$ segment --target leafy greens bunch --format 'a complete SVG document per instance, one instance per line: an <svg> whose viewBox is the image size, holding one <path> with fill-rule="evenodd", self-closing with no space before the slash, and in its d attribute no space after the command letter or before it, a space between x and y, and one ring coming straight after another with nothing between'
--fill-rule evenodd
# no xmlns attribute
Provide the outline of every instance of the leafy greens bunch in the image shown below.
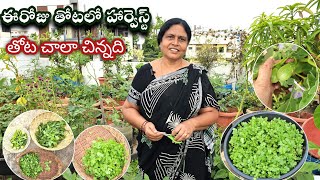
<svg viewBox="0 0 320 180"><path fill-rule="evenodd" d="M66 124L65 121L50 121L46 123L41 123L38 127L37 131L36 132L36 137L39 144L45 147L49 148L53 148L57 146L65 137L65 133L66 129L65 128Z"/></svg>
<svg viewBox="0 0 320 180"><path fill-rule="evenodd" d="M243 122L239 124L237 128L233 129L232 136L229 142L229 155L234 166L247 175L257 178L277 178L293 169L302 157L303 151L303 144L304 140L301 132L297 129L295 125L287 122L279 118L274 118L269 122L267 117L252 117L249 122Z"/></svg>
<svg viewBox="0 0 320 180"><path fill-rule="evenodd" d="M113 179L121 173L125 163L125 149L124 145L119 143L112 139L106 140L100 138L93 142L91 148L87 149L82 161L84 165L87 174L93 176L95 180L98 179L104 180L107 179L109 180Z"/></svg>
<svg viewBox="0 0 320 180"><path fill-rule="evenodd" d="M43 171L42 166L41 168L39 157L37 153L32 152L24 155L20 158L19 163L20 168L23 174L34 179Z"/></svg>
<svg viewBox="0 0 320 180"><path fill-rule="evenodd" d="M18 150L24 148L27 143L28 137L26 133L19 129L15 131L11 139L10 140L11 144L13 149Z"/></svg>

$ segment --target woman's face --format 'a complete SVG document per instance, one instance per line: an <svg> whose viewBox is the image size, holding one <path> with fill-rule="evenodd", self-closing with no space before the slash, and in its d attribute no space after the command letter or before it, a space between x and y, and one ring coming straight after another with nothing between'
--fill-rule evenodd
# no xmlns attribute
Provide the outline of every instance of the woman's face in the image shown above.
<svg viewBox="0 0 320 180"><path fill-rule="evenodd" d="M182 58L186 52L188 41L187 34L182 25L178 24L171 26L165 33L160 44L160 48L162 52L164 57L169 58L167 59L177 60Z"/></svg>

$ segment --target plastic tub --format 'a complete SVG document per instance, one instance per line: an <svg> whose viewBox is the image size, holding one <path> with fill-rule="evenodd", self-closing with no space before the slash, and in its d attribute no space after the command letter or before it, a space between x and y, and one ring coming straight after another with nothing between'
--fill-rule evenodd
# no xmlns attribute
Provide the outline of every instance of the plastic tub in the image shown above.
<svg viewBox="0 0 320 180"><path fill-rule="evenodd" d="M269 121L270 120L276 117L278 117L290 123L294 124L299 131L304 132L297 122L296 122L287 116L283 114L275 112L265 111L258 111L260 112L255 112L248 114L246 114L240 117L229 125L225 130L222 136L221 144L220 148L221 158L225 165L228 169L231 172L236 176L241 179L251 180L255 179L255 178L246 174L245 174L238 169L234 166L231 159L230 159L228 150L229 148L229 141L232 136L232 130L237 127L239 123L249 121L252 117L256 116L261 117L267 117ZM294 168L287 173L280 176L280 179L286 179L292 176L302 167L306 160L308 153L308 142L305 133L303 133L303 137L304 141L303 146L303 152L301 160L300 160ZM274 178L256 178L256 180L274 180Z"/></svg>

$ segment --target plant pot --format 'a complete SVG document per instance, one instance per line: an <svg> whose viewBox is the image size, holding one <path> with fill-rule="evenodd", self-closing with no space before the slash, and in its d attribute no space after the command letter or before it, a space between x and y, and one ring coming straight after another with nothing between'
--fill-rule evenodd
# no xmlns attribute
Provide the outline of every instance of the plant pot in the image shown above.
<svg viewBox="0 0 320 180"><path fill-rule="evenodd" d="M299 124L293 120L289 117L280 113L276 112L265 111L261 111L259 112L255 112L243 115L229 125L225 130L222 136L221 142L220 151L221 158L228 170L234 174L236 176L241 179L252 180L254 179L259 180L276 180L272 178L255 178L244 173L234 166L230 157L229 152L229 142L232 136L232 133L234 129L235 128L242 122L249 122L251 118L255 116L258 117L267 117L269 121L270 120L276 117L278 117L289 123L294 124L297 129L301 132L303 132L301 126L297 125ZM303 138L304 140L303 145L302 158L298 161L296 166L288 172L286 174L282 174L279 179L289 179L289 177L293 176L303 165L308 155L308 142L307 138L305 134L303 134Z"/></svg>
<svg viewBox="0 0 320 180"><path fill-rule="evenodd" d="M253 108L248 108L246 109L246 113L250 113L262 111L264 110L260 108L256 108L252 107Z"/></svg>
<svg viewBox="0 0 320 180"><path fill-rule="evenodd" d="M217 120L217 124L219 127L226 128L235 118L238 112L239 111L235 108L231 108L227 110L229 111L227 112L219 112L219 116ZM240 116L242 113L243 112L240 112Z"/></svg>
<svg viewBox="0 0 320 180"><path fill-rule="evenodd" d="M288 116L297 122L302 126L303 123L311 119L313 119L313 114L305 111L300 112L288 113L287 114Z"/></svg>
<svg viewBox="0 0 320 180"><path fill-rule="evenodd" d="M99 84L102 85L105 83L106 79L105 77L98 77Z"/></svg>
<svg viewBox="0 0 320 180"><path fill-rule="evenodd" d="M303 123L302 127L307 136L308 140L319 146L320 146L320 130L316 128L315 124L314 123L314 119L312 118ZM318 159L320 159L320 157L318 153L318 150L312 149L314 150L309 150L310 155Z"/></svg>

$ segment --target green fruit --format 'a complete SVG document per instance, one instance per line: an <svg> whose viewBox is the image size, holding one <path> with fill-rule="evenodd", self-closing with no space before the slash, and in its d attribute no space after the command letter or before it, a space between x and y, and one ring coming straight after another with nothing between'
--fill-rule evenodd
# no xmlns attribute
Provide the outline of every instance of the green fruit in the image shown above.
<svg viewBox="0 0 320 180"><path fill-rule="evenodd" d="M277 73L279 68L278 67L274 67L272 70L271 81L273 83L277 83L278 82Z"/></svg>
<svg viewBox="0 0 320 180"><path fill-rule="evenodd" d="M280 82L283 82L289 79L294 73L295 66L291 63L287 63L289 64L286 64L280 68L279 69L277 72L277 77Z"/></svg>

